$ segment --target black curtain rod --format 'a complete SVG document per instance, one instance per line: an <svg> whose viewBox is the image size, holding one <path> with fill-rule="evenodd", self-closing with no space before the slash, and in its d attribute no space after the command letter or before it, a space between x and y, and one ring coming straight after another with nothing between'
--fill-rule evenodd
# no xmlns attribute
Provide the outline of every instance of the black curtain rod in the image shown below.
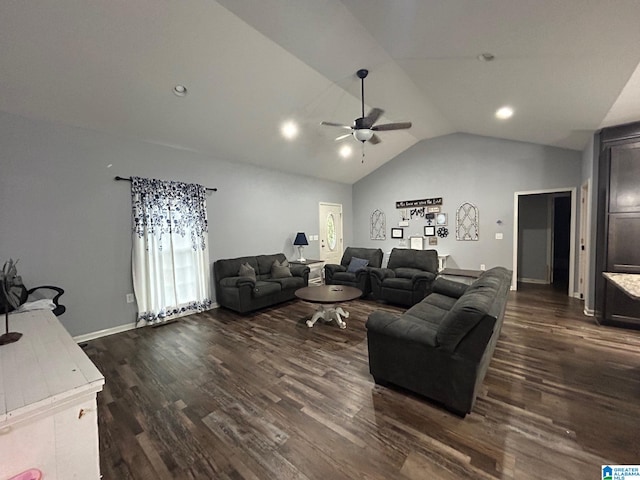
<svg viewBox="0 0 640 480"><path fill-rule="evenodd" d="M117 176L116 175L115 180L119 181L121 180L128 181L132 181L132 178L130 177L123 177ZM212 191L216 192L217 190L217 188L206 188L207 191Z"/></svg>

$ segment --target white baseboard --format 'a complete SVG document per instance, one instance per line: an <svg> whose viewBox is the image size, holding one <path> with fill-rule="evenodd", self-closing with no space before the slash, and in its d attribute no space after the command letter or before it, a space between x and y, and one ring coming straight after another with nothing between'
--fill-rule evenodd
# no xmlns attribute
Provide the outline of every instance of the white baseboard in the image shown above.
<svg viewBox="0 0 640 480"><path fill-rule="evenodd" d="M81 343L85 342L99 338L131 330L136 328L135 322L126 324L115 327L73 337L73 340L77 343ZM213 302L211 309L219 308L219 304Z"/></svg>
<svg viewBox="0 0 640 480"><path fill-rule="evenodd" d="M585 307L583 310L583 313L587 316L593 316L595 315L595 311L593 309L589 309Z"/></svg>
<svg viewBox="0 0 640 480"><path fill-rule="evenodd" d="M573 298L582 299L581 296L582 295L578 292L573 292L572 296Z"/></svg>
<svg viewBox="0 0 640 480"><path fill-rule="evenodd" d="M127 324L86 334L73 337L73 338L76 343L80 343L110 335L124 332L135 328L135 322Z"/></svg>

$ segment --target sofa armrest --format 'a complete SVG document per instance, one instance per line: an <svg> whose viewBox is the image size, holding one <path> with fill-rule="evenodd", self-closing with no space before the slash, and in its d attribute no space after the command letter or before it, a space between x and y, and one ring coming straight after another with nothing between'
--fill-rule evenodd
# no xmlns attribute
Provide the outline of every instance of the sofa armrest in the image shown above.
<svg viewBox="0 0 640 480"><path fill-rule="evenodd" d="M255 281L251 277L243 276L237 276L233 277L228 277L221 279L219 283L221 287L225 287L227 288L232 287L238 288L245 285L249 285L251 288L255 288Z"/></svg>
<svg viewBox="0 0 640 480"><path fill-rule="evenodd" d="M290 269L292 276L299 277L304 277L306 273L307 277L308 276L310 272L310 267L305 265L295 264L290 264Z"/></svg>
<svg viewBox="0 0 640 480"><path fill-rule="evenodd" d="M375 268L371 267L368 272L371 274L372 278L378 280L376 281L381 282L387 278L392 278L396 276L394 271L390 269L386 268Z"/></svg>
<svg viewBox="0 0 640 480"><path fill-rule="evenodd" d="M460 298L464 293L467 289L469 285L464 283L451 280L442 277L438 277L434 282L432 287L432 291L452 298Z"/></svg>
<svg viewBox="0 0 640 480"><path fill-rule="evenodd" d="M338 272L346 272L348 268L342 265L331 264L327 264L324 266L325 270L325 275L334 276L332 275Z"/></svg>
<svg viewBox="0 0 640 480"><path fill-rule="evenodd" d="M416 343L435 348L437 345L435 330L431 327L426 322L414 319L409 316L397 316L388 312L378 310L369 315L365 325L368 331L374 332L378 334L397 339Z"/></svg>
<svg viewBox="0 0 640 480"><path fill-rule="evenodd" d="M359 282L370 276L370 268L368 267L359 270L355 272L355 275L358 282Z"/></svg>
<svg viewBox="0 0 640 480"><path fill-rule="evenodd" d="M325 282L327 284L332 284L334 274L340 272L345 272L348 270L345 266L333 264L327 264L324 266Z"/></svg>
<svg viewBox="0 0 640 480"><path fill-rule="evenodd" d="M431 283L435 280L436 276L437 275L433 273L424 271L426 272L421 272L416 274L412 277L412 281L415 286L418 282Z"/></svg>

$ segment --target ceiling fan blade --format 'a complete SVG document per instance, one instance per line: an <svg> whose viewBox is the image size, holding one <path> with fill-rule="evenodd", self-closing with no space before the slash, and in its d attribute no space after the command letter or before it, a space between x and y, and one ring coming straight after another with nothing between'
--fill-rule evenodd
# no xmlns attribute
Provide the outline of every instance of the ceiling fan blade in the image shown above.
<svg viewBox="0 0 640 480"><path fill-rule="evenodd" d="M381 141L381 140L378 136L374 134L369 140L369 142L375 145L375 144L379 144Z"/></svg>
<svg viewBox="0 0 640 480"><path fill-rule="evenodd" d="M352 127L346 125L333 122L329 122L323 121L322 120L321 125L330 126L348 129L352 130Z"/></svg>
<svg viewBox="0 0 640 480"><path fill-rule="evenodd" d="M362 119L362 128L371 128L373 125L384 112L382 109L376 108L372 108L367 116Z"/></svg>
<svg viewBox="0 0 640 480"><path fill-rule="evenodd" d="M348 137L352 136L352 134L350 133L346 133L348 134L341 135L335 138L335 141L339 141Z"/></svg>
<svg viewBox="0 0 640 480"><path fill-rule="evenodd" d="M381 131L398 130L411 128L412 124L411 122L400 122L396 123L383 124L371 127L371 130L377 131Z"/></svg>

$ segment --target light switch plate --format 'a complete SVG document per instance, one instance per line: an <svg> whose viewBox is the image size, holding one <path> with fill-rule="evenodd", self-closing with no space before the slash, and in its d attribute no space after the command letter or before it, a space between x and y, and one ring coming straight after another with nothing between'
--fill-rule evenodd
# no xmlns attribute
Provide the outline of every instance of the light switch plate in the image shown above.
<svg viewBox="0 0 640 480"><path fill-rule="evenodd" d="M495 239L500 240L504 239L503 238L503 233L496 233L495 235Z"/></svg>

